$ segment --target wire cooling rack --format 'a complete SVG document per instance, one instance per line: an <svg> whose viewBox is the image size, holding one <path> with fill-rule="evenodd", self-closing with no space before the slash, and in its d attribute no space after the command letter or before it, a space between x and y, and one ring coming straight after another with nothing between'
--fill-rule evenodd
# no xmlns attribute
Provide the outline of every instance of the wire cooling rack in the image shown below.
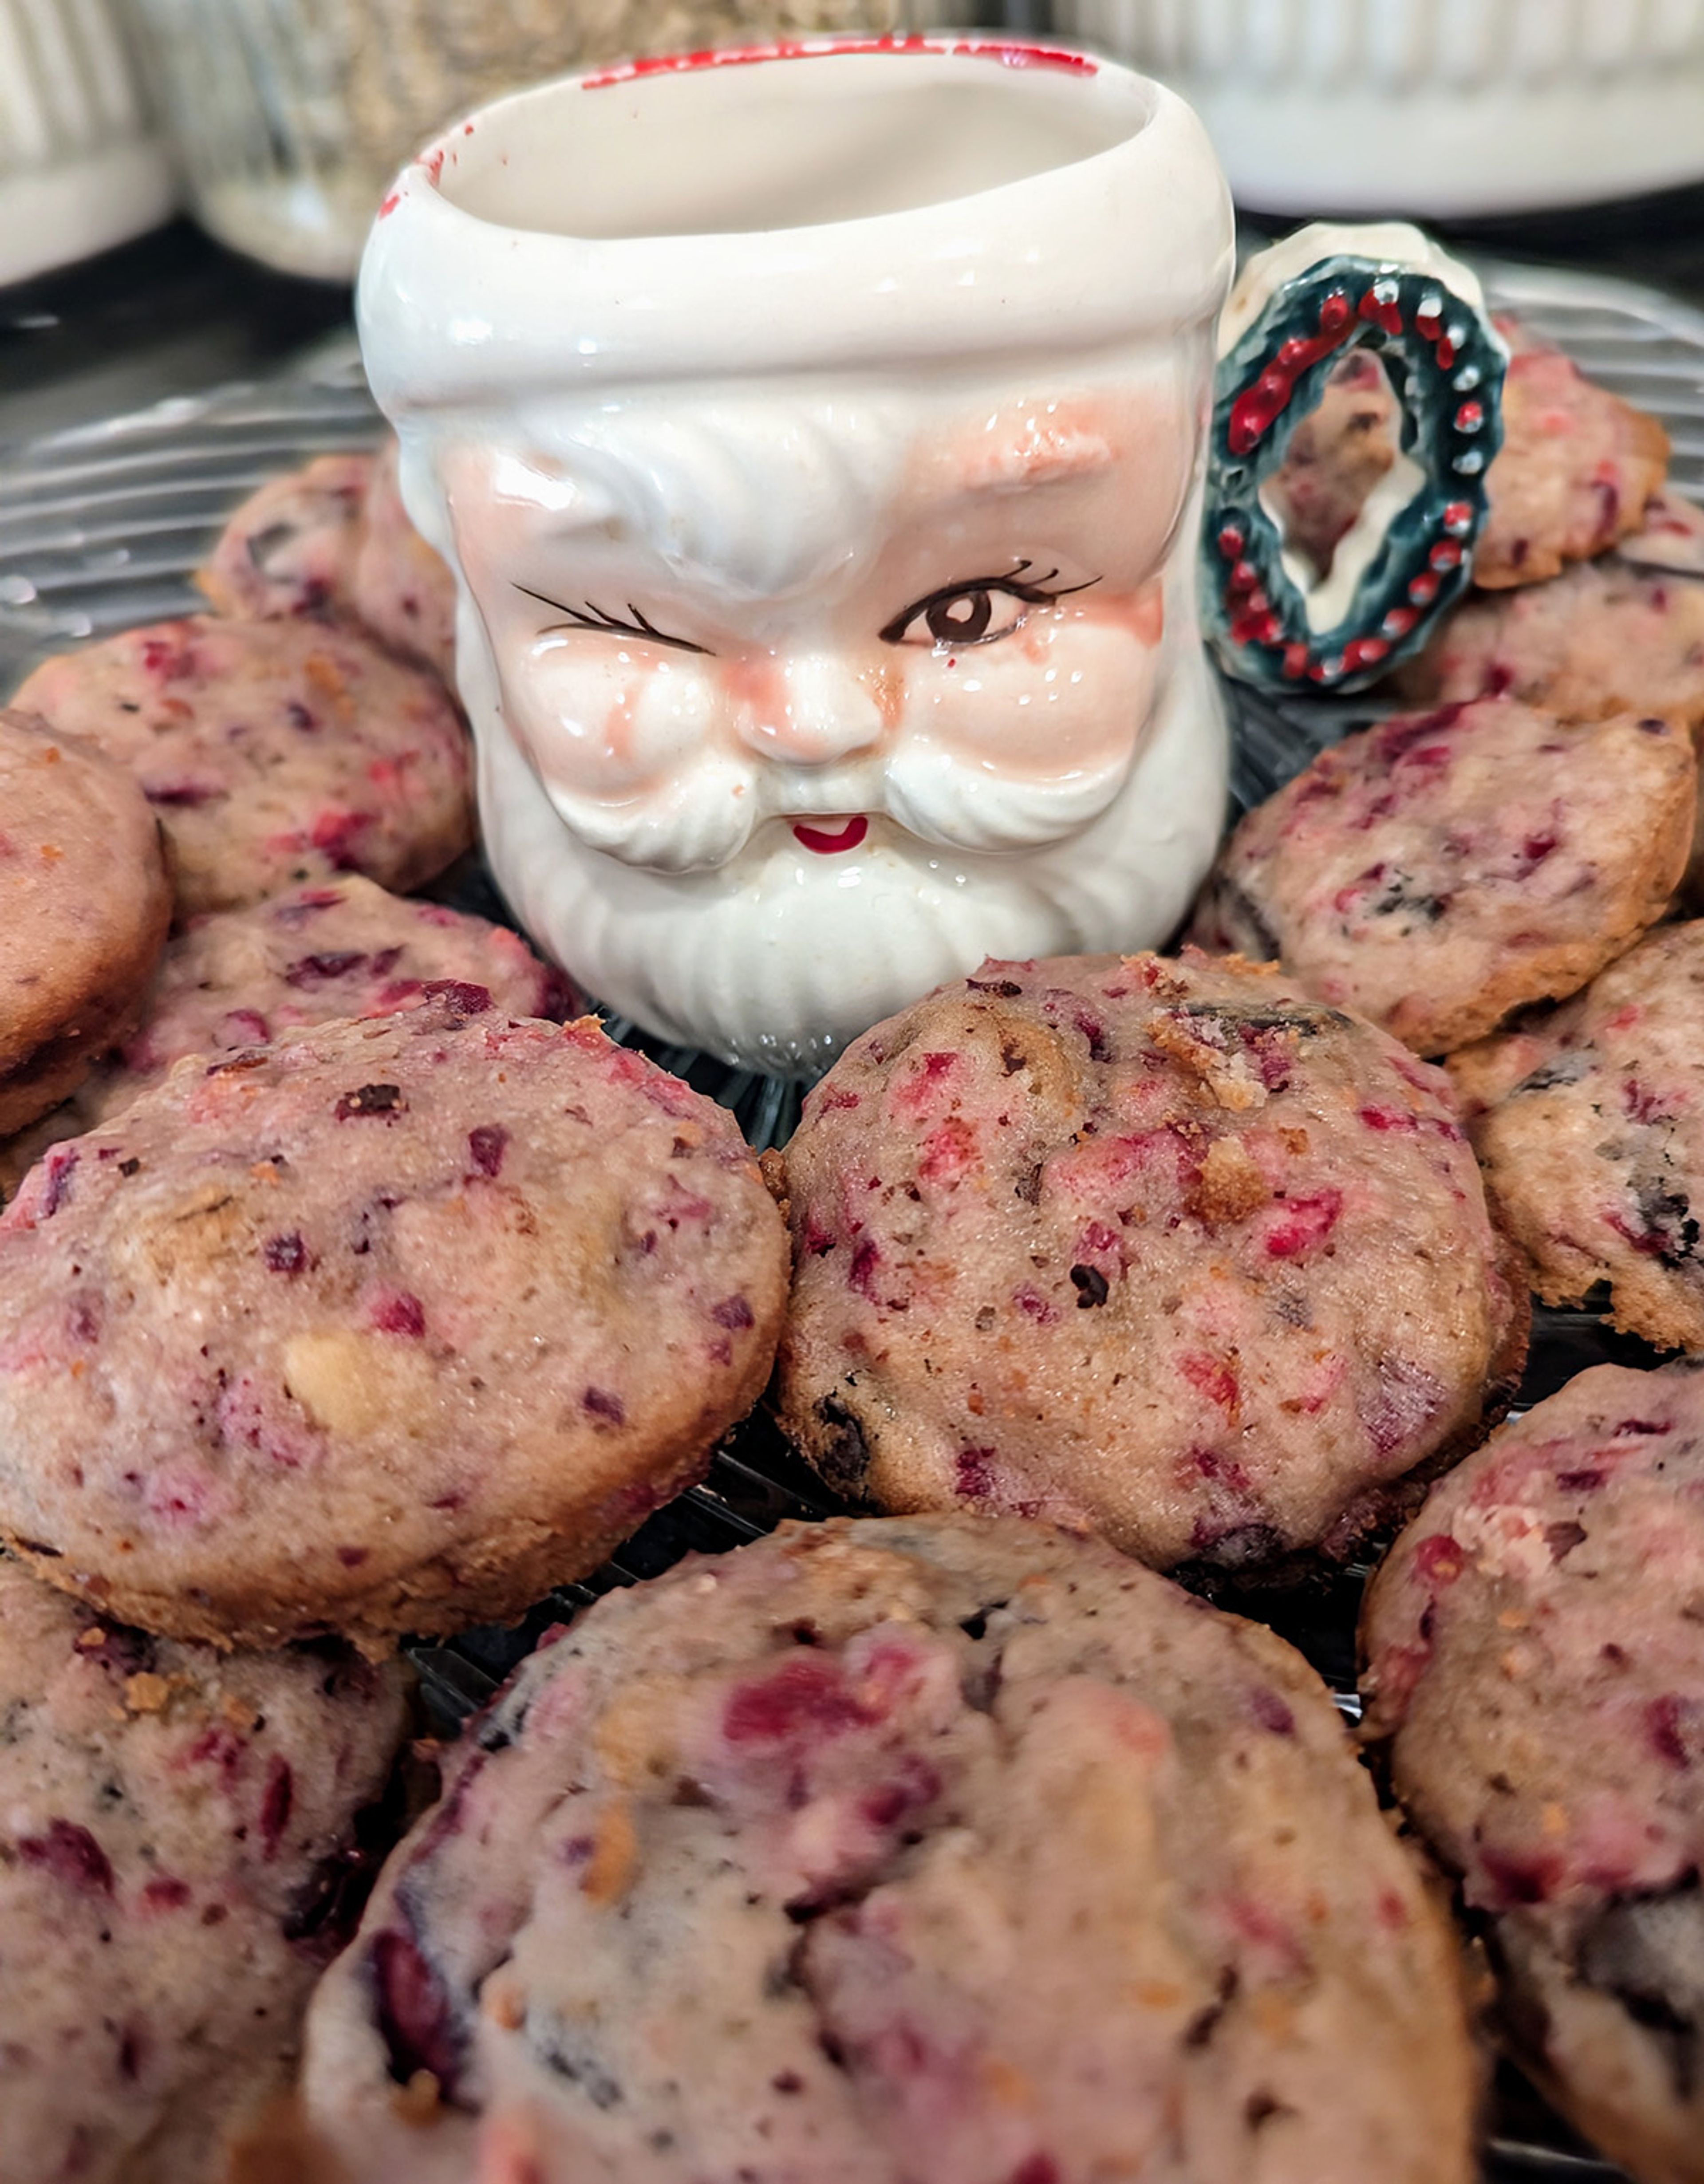
<svg viewBox="0 0 1704 2184"><path fill-rule="evenodd" d="M316 454L371 443L380 432L352 336L337 336L280 374L0 448L0 692L8 694L41 658L126 627L198 610L206 604L190 582L231 509L259 483ZM552 1625L571 1618L608 1591L658 1574L690 1552L721 1552L761 1535L785 1518L821 1518L838 1506L761 1414L738 1429L714 1455L706 1479L660 1511L592 1577L551 1593L518 1626L410 1648L434 1724L452 1735ZM1516 311L1536 332L1563 347L1590 376L1662 418L1671 435L1674 484L1704 499L1704 315L1658 292L1610 279L1498 262L1478 265L1493 309ZM1232 685L1233 800L1239 810L1263 800L1323 747L1378 711L1377 699L1265 699ZM1621 2173L1594 2156L1514 2073L1501 2070L1495 2086L1485 2184L1618 2184ZM1345 1716L1356 1717L1354 1627L1365 1572L1350 1569L1328 1585L1284 1601L1243 1603L1299 1646L1329 1683ZM648 1039L624 1019L608 1017L605 1028L732 1110L754 1146L782 1144L798 1119L798 1088ZM1642 1346L1613 1335L1591 1314L1540 1312L1520 1402L1529 1406L1594 1362L1653 1362ZM443 890L458 905L510 922L487 872L470 859Z"/></svg>

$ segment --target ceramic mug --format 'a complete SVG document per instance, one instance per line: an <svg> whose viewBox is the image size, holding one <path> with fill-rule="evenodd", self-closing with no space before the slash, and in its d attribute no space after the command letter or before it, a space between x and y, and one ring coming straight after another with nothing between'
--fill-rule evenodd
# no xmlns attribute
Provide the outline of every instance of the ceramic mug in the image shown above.
<svg viewBox="0 0 1704 2184"><path fill-rule="evenodd" d="M482 834L497 879L527 931L605 1004L664 1037L774 1074L811 1072L861 1029L983 959L1159 944L1174 930L1216 849L1226 801L1227 730L1201 642L1197 560L1218 316L1233 269L1229 198L1201 125L1173 94L1110 63L990 39L817 41L633 64L526 91L454 125L401 176L376 220L360 273L358 315L370 383L400 437L406 505L458 576L458 681L478 740ZM1284 671L1283 567L1256 488L1294 421L1260 394L1264 447L1225 456L1250 511L1229 560L1207 562L1222 642ZM1249 369L1272 376L1259 330L1300 292L1287 279L1244 344ZM1289 371L1297 410L1350 335ZM1354 338L1386 338L1357 301L1373 270L1349 258ZM1345 671L1341 642L1306 652L1323 678Z"/></svg>

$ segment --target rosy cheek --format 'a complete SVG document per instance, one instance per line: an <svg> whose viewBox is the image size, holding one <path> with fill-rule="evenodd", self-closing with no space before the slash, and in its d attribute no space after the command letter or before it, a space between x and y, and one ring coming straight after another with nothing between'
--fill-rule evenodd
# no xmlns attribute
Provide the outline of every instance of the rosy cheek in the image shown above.
<svg viewBox="0 0 1704 2184"><path fill-rule="evenodd" d="M944 658L933 655L912 675L905 716L908 729L974 764L1014 775L1056 776L1077 769L1092 771L1117 763L1127 755L1152 705L1164 605L1157 583L1128 594L1108 595L1090 609L1034 618L1010 639Z"/></svg>
<svg viewBox="0 0 1704 2184"><path fill-rule="evenodd" d="M664 783L677 767L701 751L716 706L714 683L694 667L615 649L594 638L589 644L538 642L516 659L504 674L505 710L530 755L547 781L572 791L607 799L621 800Z"/></svg>

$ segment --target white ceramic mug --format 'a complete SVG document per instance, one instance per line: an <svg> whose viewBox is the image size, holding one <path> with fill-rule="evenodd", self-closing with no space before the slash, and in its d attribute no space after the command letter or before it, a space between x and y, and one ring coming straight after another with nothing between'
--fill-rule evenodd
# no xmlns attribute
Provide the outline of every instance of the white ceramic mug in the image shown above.
<svg viewBox="0 0 1704 2184"><path fill-rule="evenodd" d="M1117 67L982 40L905 39L795 45L603 72L508 98L449 131L398 180L363 260L359 314L370 382L400 434L407 505L459 577L459 682L479 740L483 835L498 878L522 922L599 998L659 1034L764 1069L808 1071L870 1022L980 960L1157 942L1175 925L1211 854L1222 818L1227 740L1199 643L1193 567L1201 436L1212 385L1214 322L1232 271L1229 201L1202 131L1176 98Z"/></svg>
<svg viewBox="0 0 1704 2184"><path fill-rule="evenodd" d="M983 959L1157 945L1174 930L1213 854L1223 816L1228 738L1202 649L1196 593L1203 444L1233 237L1227 191L1200 124L1173 94L1111 63L988 39L907 37L794 43L635 63L525 92L456 125L398 179L366 247L358 306L369 378L399 438L409 512L458 574L458 680L478 739L483 838L498 880L526 929L604 1002L664 1037L776 1073L810 1072L866 1027ZM1281 571L1213 567L1215 635L1265 632ZM1356 290L1328 299L1349 332L1287 348L1320 357L1390 315Z"/></svg>

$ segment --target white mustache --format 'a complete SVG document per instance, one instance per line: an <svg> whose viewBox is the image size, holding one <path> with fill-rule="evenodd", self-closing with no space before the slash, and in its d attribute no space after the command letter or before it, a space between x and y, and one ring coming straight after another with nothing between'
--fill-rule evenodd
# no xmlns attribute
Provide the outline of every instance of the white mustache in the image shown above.
<svg viewBox="0 0 1704 2184"><path fill-rule="evenodd" d="M717 869L740 855L759 827L771 819L803 820L860 813L887 817L922 840L966 851L995 853L1036 848L1078 831L1108 806L1128 775L1133 748L1103 766L1056 777L1003 774L970 764L922 738L888 755L818 769L769 765L755 758L710 753L675 771L666 783L616 805L545 782L546 793L560 817L587 844L630 865L674 874Z"/></svg>
<svg viewBox="0 0 1704 2184"><path fill-rule="evenodd" d="M1107 765L1055 777L1005 774L971 765L923 739L901 748L884 769L884 814L921 838L957 849L994 853L1035 848L1076 833L1107 807L1128 777L1133 755L1133 744Z"/></svg>

